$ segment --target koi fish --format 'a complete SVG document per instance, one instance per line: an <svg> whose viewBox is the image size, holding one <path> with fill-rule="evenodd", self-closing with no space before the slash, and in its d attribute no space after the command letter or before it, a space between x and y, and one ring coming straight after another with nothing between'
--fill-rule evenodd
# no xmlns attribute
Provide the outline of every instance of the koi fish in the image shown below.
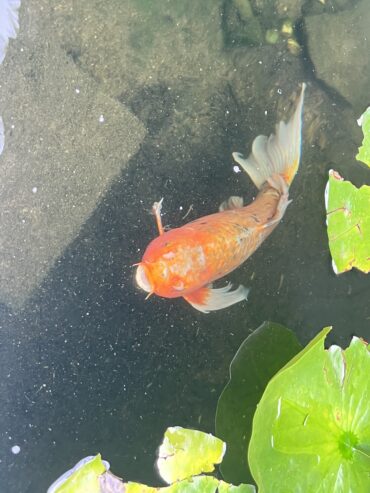
<svg viewBox="0 0 370 493"><path fill-rule="evenodd" d="M276 133L269 136L260 135L254 139L251 153L247 159L239 152L232 153L234 159L246 172L259 190L257 197L250 205L243 206L243 198L233 196L221 204L219 212L199 218L181 227L164 232L161 217L162 200L153 204L153 212L156 218L159 234L147 247L141 262L137 264L136 279L138 286L148 293L167 298L182 297L194 307L204 313L225 308L247 299L249 290L242 285L233 290L230 283L220 288L212 288L212 282L225 276L243 263L271 233L281 220L289 203L289 188L298 169L301 155L301 133L304 92L307 85L303 84L296 109L288 123L280 122L276 127Z"/></svg>

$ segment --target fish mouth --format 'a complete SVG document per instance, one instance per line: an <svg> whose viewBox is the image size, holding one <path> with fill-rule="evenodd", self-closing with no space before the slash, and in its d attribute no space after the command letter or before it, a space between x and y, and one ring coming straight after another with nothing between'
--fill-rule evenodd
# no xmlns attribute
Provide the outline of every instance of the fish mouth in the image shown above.
<svg viewBox="0 0 370 493"><path fill-rule="evenodd" d="M148 267L144 264L140 263L137 268L136 274L135 279L136 277L136 282L139 287L146 292L151 293L155 290L153 284L150 279L150 275Z"/></svg>

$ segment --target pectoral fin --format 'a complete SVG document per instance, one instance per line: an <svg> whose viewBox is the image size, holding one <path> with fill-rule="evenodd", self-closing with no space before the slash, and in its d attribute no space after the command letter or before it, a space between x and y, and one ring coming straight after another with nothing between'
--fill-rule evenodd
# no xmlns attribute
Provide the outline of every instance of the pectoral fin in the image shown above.
<svg viewBox="0 0 370 493"><path fill-rule="evenodd" d="M241 208L243 207L243 198L239 196L230 196L229 199L228 199L221 203L219 207L219 211L221 212L227 210L231 210Z"/></svg>
<svg viewBox="0 0 370 493"><path fill-rule="evenodd" d="M250 290L241 285L236 289L230 292L231 286L230 282L229 284L221 288L213 288L206 286L188 295L184 296L184 299L190 303L195 308L203 313L207 313L211 311L219 310L230 306L243 300L246 300Z"/></svg>

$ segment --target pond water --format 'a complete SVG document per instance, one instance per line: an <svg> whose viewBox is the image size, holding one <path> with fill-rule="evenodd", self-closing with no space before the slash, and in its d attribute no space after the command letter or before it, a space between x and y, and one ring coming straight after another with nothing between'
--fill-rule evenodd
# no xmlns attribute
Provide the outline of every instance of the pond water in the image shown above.
<svg viewBox="0 0 370 493"><path fill-rule="evenodd" d="M242 341L265 320L276 321L294 330L305 344L325 325L335 326L328 340L345 347L354 333L370 339L369 279L356 270L337 277L332 270L326 232L324 194L329 169L334 168L358 186L370 182L369 171L354 160L362 135L355 121L369 104L370 64L364 27L370 23L370 12L361 1L208 1L86 0L82 2L33 0L21 5L19 37L12 41L0 72L5 139L2 208L9 208L11 221L2 215L0 310L0 485L2 491L31 493L45 491L52 481L85 456L100 452L115 473L126 479L160 485L154 465L156 449L167 426L178 425L213 432L217 399L228 378L229 363ZM220 203L231 195L242 195L248 204L257 192L245 173L235 173L232 151L248 153L254 136L272 133L276 121L289 118L302 82L307 82L301 166L289 193L293 201L280 225L247 262L226 278L251 288L249 301L205 316L182 300L148 298L135 285L133 264L139 262L147 244L158 234L150 211L153 202L163 197L163 222L171 228L217 210ZM294 31L282 35L281 28L287 18L293 19ZM332 48L340 36L346 49Z"/></svg>

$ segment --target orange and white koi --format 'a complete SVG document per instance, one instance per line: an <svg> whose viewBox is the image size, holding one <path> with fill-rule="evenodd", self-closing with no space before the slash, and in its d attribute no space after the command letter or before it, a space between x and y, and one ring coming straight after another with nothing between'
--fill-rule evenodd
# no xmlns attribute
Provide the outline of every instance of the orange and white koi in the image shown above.
<svg viewBox="0 0 370 493"><path fill-rule="evenodd" d="M136 277L137 284L150 295L154 293L164 298L173 298L182 297L197 309L205 313L227 307L246 299L249 290L241 285L233 291L230 284L220 288L214 288L211 283L237 268L252 254L280 222L290 201L288 197L289 188L298 169L301 155L301 133L304 92L307 85L303 84L296 109L288 123L280 122L276 127L276 133L269 136L260 135L254 139L250 156L246 160L241 153L233 153L234 160L244 169L259 190L257 197L250 205L244 207L242 197L231 197L220 206L219 212L199 218L181 227L164 232L161 220L161 212L162 200L153 206L160 235L149 244L137 268Z"/></svg>

